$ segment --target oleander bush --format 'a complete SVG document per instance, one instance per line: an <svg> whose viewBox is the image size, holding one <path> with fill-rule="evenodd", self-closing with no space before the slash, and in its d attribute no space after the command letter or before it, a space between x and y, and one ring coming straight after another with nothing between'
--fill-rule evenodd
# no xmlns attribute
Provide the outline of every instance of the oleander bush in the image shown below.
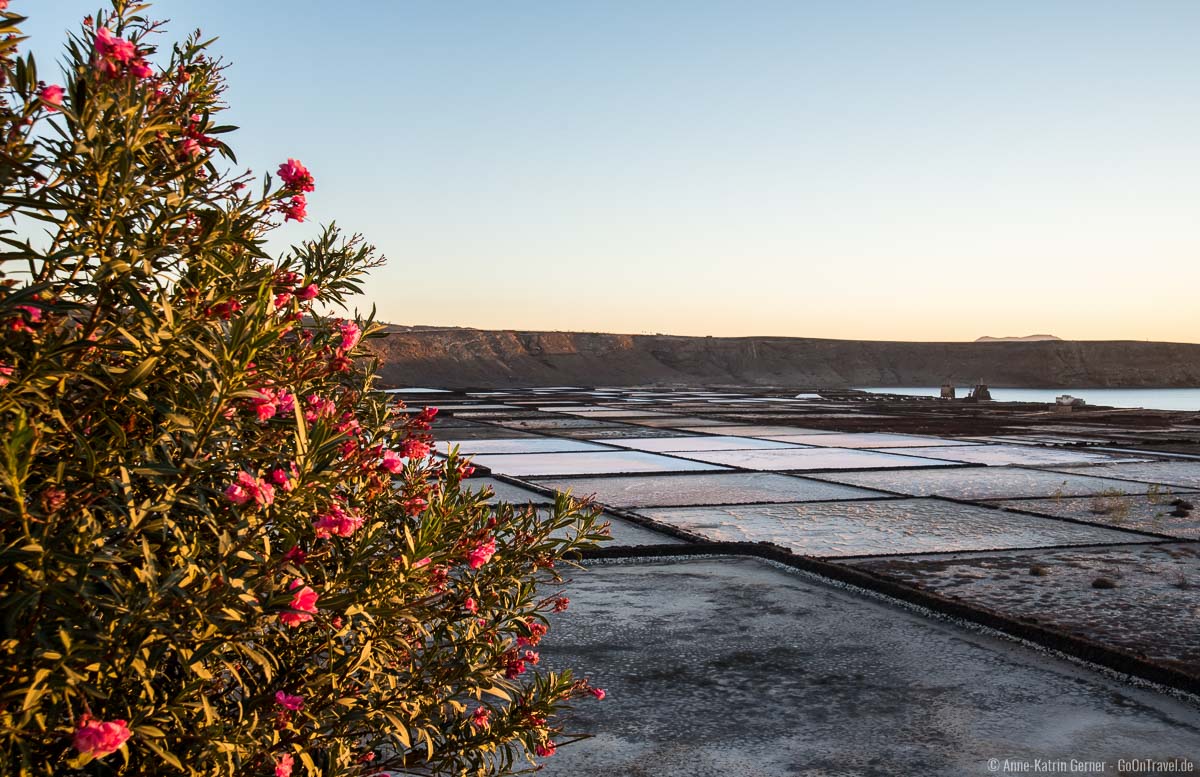
<svg viewBox="0 0 1200 777"><path fill-rule="evenodd" d="M169 47L145 7L118 0L68 37L61 85L43 82L34 59L22 52L21 17L0 0L0 620L0 774L248 775L500 774L530 767L564 740L554 715L574 697L604 694L571 674L539 671L536 646L547 628L545 612L564 607L556 564L604 534L591 507L562 497L549 513L485 503L487 495L469 487L470 462L430 457L432 408L415 412L375 390L376 375L359 342L382 330L371 318L336 317L381 260L366 242L331 226L277 258L266 253L267 233L304 218L315 178L294 158L260 180L238 171L221 122L223 69L198 33Z"/></svg>

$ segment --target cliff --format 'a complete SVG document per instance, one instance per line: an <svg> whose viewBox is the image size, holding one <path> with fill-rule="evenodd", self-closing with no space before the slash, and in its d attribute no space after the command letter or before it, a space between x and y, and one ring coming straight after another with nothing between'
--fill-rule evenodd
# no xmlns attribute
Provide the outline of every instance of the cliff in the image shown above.
<svg viewBox="0 0 1200 777"><path fill-rule="evenodd" d="M557 332L391 327L386 337L370 341L370 347L381 357L381 376L392 385L424 385L462 388L555 385L765 385L833 388L856 386L937 386L947 379L964 385L981 378L994 386L1055 388L1078 387L1200 387L1200 344L1123 341L1049 341L924 343L769 337L723 338Z"/></svg>

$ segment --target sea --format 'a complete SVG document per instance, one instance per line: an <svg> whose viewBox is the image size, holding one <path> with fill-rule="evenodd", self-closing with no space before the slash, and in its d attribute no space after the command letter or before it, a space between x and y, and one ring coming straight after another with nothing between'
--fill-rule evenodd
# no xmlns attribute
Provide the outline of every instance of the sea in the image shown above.
<svg viewBox="0 0 1200 777"><path fill-rule="evenodd" d="M1004 388L988 387L994 401L1053 403L1057 397L1065 394L1085 400L1089 405L1183 411L1200 411L1200 388L1064 388L1058 389ZM862 391L918 396L940 397L940 387L859 387ZM971 387L957 387L957 397L965 397L970 393Z"/></svg>

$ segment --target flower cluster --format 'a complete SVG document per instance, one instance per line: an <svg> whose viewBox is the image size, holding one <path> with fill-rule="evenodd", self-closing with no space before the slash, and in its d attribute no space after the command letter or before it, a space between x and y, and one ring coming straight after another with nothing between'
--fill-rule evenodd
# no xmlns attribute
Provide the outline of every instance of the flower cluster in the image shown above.
<svg viewBox="0 0 1200 777"><path fill-rule="evenodd" d="M284 184L284 190L292 194L288 202L280 204L280 210L285 214L285 220L294 220L302 223L307 216L307 202L305 193L314 191L315 185L314 178L305 166L298 160L289 158L286 163L280 165L277 172Z"/></svg>
<svg viewBox="0 0 1200 777"><path fill-rule="evenodd" d="M332 536L351 537L362 526L364 519L360 514L352 510L348 510L338 506L331 506L326 512L319 516L313 524L317 538L327 538Z"/></svg>
<svg viewBox="0 0 1200 777"><path fill-rule="evenodd" d="M468 554L468 564L471 569L478 569L488 563L493 557L497 549L496 544L494 539L489 539L473 548Z"/></svg>
<svg viewBox="0 0 1200 777"><path fill-rule="evenodd" d="M293 594L289 604L290 611L280 613L279 619L285 626L296 627L313 619L313 614L317 612L317 602L320 596L311 588L298 579L290 581L289 590Z"/></svg>
<svg viewBox="0 0 1200 777"><path fill-rule="evenodd" d="M258 389L259 396L252 399L250 403L259 422L265 422L279 414L287 415L293 412L295 403L294 397L287 390L265 387Z"/></svg>
<svg viewBox="0 0 1200 777"><path fill-rule="evenodd" d="M57 111L62 107L64 99L64 90L62 86L56 85L46 85L38 90L38 97L47 107L52 112Z"/></svg>
<svg viewBox="0 0 1200 777"><path fill-rule="evenodd" d="M100 721L92 719L91 714L84 714L81 719L73 737L73 746L81 755L96 759L110 755L120 749L130 737L131 733L125 720Z"/></svg>
<svg viewBox="0 0 1200 777"><path fill-rule="evenodd" d="M307 422L312 423L320 419L327 418L331 418L336 412L336 404L330 399L322 397L316 394L311 394L305 398L305 406L304 417Z"/></svg>
<svg viewBox="0 0 1200 777"><path fill-rule="evenodd" d="M96 58L95 64L98 71L110 79L115 79L130 75L140 79L146 79L154 76L153 70L131 42L115 36L107 27L101 27L96 32L94 46Z"/></svg>
<svg viewBox="0 0 1200 777"><path fill-rule="evenodd" d="M269 507L275 499L275 488L261 478L243 470L237 476L234 482L228 485L224 492L227 499L235 505L248 505L262 507Z"/></svg>
<svg viewBox="0 0 1200 777"><path fill-rule="evenodd" d="M302 696L289 694L281 690L275 693L275 697L276 703L286 710L293 711L298 711L303 707L304 699Z"/></svg>
<svg viewBox="0 0 1200 777"><path fill-rule="evenodd" d="M283 181L286 189L299 193L313 192L315 188L314 178L306 167L298 160L289 158L286 163L279 165L278 174Z"/></svg>

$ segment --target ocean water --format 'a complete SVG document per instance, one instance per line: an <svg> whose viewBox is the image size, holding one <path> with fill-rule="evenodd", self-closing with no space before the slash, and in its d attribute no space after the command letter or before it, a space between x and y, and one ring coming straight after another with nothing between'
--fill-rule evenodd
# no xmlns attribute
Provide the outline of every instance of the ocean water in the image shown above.
<svg viewBox="0 0 1200 777"><path fill-rule="evenodd" d="M1084 399L1088 404L1118 407L1189 411L1200 411L1200 388L1177 388L1157 389L1135 388L1130 389L1114 388L1076 388L1054 389L1006 388L989 387L993 400L1002 401L1053 403L1057 396L1065 394ZM863 391L919 396L940 396L940 387L919 388L907 387L861 387ZM969 394L971 386L959 386L956 395L961 398Z"/></svg>

